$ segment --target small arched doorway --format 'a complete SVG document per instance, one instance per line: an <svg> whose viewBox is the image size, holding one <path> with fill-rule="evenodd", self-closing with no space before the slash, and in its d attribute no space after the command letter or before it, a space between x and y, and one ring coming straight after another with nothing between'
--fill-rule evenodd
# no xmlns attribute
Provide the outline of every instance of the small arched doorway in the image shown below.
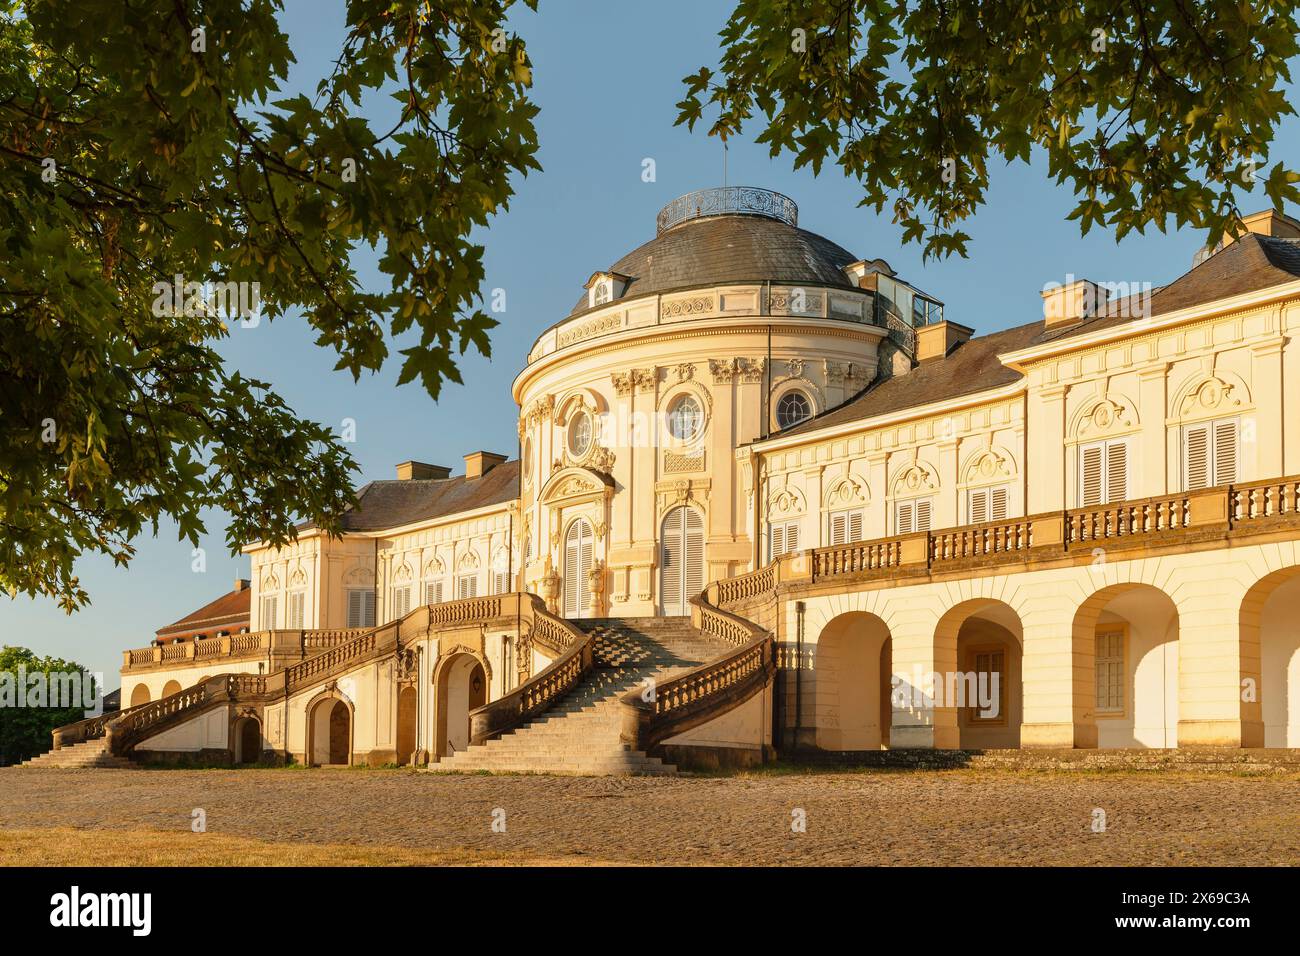
<svg viewBox="0 0 1300 956"><path fill-rule="evenodd" d="M661 613L665 616L684 616L690 613L690 598L700 593L704 586L704 542L703 519L695 509L682 505L670 510L662 522L660 573Z"/></svg>
<svg viewBox="0 0 1300 956"><path fill-rule="evenodd" d="M168 680L162 689L161 698L165 698L173 694L179 693L182 689L181 684L175 680Z"/></svg>
<svg viewBox="0 0 1300 956"><path fill-rule="evenodd" d="M352 715L350 707L342 698L327 695L313 706L309 722L309 733L310 745L308 759L309 765L334 766L344 766L352 763Z"/></svg>
<svg viewBox="0 0 1300 956"><path fill-rule="evenodd" d="M143 683L136 685L132 691L130 699L130 707L136 707L149 703L151 698L148 686Z"/></svg>
<svg viewBox="0 0 1300 956"><path fill-rule="evenodd" d="M487 702L487 674L481 661L472 653L455 653L438 669L436 681L436 715L435 724L437 735L434 748L439 757L447 757L466 749L470 743L470 713Z"/></svg>
<svg viewBox="0 0 1300 956"><path fill-rule="evenodd" d="M240 764L254 764L260 760L262 751L262 739L260 722L256 717L244 716L237 721L234 735L235 741L235 763Z"/></svg>
<svg viewBox="0 0 1300 956"><path fill-rule="evenodd" d="M564 616L571 618L589 616L590 594L589 575L592 568L594 544L594 534L589 521L580 518L570 525L565 540L563 587L564 591Z"/></svg>
<svg viewBox="0 0 1300 956"><path fill-rule="evenodd" d="M416 748L417 728L417 692L415 687L407 685L399 690L397 712L397 764L402 765L409 763Z"/></svg>

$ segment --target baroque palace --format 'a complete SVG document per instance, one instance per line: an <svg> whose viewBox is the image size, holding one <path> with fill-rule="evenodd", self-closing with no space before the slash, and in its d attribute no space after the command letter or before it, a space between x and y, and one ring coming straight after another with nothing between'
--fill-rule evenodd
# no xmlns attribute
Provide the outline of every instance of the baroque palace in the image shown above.
<svg viewBox="0 0 1300 956"><path fill-rule="evenodd" d="M304 525L291 547L250 544L251 585L199 612L123 657L121 710L59 729L49 760L96 766L150 758L428 765L435 769L669 773L679 766L743 765L794 751L1026 748L1300 747L1300 223L1273 211L1247 217L1243 231L1159 289L1073 281L1045 289L1041 317L980 337L880 259L866 260L799 226L794 202L768 190L732 187L688 194L661 210L654 238L588 278L572 310L538 337L512 387L520 410L518 455L466 454L463 474L414 460L363 488L339 538Z"/></svg>

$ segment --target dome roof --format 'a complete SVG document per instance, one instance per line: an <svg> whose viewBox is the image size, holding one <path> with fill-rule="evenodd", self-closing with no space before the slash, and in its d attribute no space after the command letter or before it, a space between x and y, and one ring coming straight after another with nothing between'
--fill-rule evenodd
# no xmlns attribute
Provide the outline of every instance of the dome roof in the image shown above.
<svg viewBox="0 0 1300 956"><path fill-rule="evenodd" d="M628 278L619 300L675 290L740 282L769 281L780 283L855 288L842 269L860 258L825 238L797 227L794 203L782 196L785 205L778 211L759 210L743 204L716 200L721 190L706 190L674 201L659 215L660 229L658 236L616 261L607 271ZM705 194L714 201L709 207L697 202L683 215L682 202ZM584 294L571 311L571 315L588 310L588 297ZM778 195L746 188L748 194Z"/></svg>

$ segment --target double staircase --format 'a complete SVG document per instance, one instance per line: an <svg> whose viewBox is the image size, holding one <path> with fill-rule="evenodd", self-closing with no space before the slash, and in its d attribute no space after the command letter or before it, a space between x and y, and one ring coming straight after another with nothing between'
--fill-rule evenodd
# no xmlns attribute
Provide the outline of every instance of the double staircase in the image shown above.
<svg viewBox="0 0 1300 956"><path fill-rule="evenodd" d="M623 718L621 698L638 688L648 697L650 689L670 678L731 651L734 647L693 627L689 618L610 618L572 621L592 638L593 666L588 675L544 714L482 744L473 745L429 767L434 772L481 772L578 774L582 775L675 774L676 768L633 748L622 740Z"/></svg>

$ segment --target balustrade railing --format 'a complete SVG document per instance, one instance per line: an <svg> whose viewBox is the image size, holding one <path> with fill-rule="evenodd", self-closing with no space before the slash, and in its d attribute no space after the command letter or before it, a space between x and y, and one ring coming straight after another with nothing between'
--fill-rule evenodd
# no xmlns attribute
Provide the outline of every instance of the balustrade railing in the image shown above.
<svg viewBox="0 0 1300 956"><path fill-rule="evenodd" d="M517 602L517 619L527 630L529 638L553 650L559 650L559 655L544 669L507 694L476 709L470 715L471 742L478 744L518 726L546 710L583 680L593 665L592 635L566 620L550 613L541 599L532 593L511 595Z"/></svg>
<svg viewBox="0 0 1300 956"><path fill-rule="evenodd" d="M1066 513L1066 543L1079 543L1188 528L1190 517L1190 500L1187 495L1177 496L1165 496L1075 510Z"/></svg>
<svg viewBox="0 0 1300 956"><path fill-rule="evenodd" d="M815 579L829 576L879 570L899 566L902 554L900 538L865 542L857 542L814 550L812 572Z"/></svg>
<svg viewBox="0 0 1300 956"><path fill-rule="evenodd" d="M1228 518L1231 523L1235 524L1269 518L1295 518L1300 511L1300 477L1290 477L1281 479L1231 486L1229 491Z"/></svg>

